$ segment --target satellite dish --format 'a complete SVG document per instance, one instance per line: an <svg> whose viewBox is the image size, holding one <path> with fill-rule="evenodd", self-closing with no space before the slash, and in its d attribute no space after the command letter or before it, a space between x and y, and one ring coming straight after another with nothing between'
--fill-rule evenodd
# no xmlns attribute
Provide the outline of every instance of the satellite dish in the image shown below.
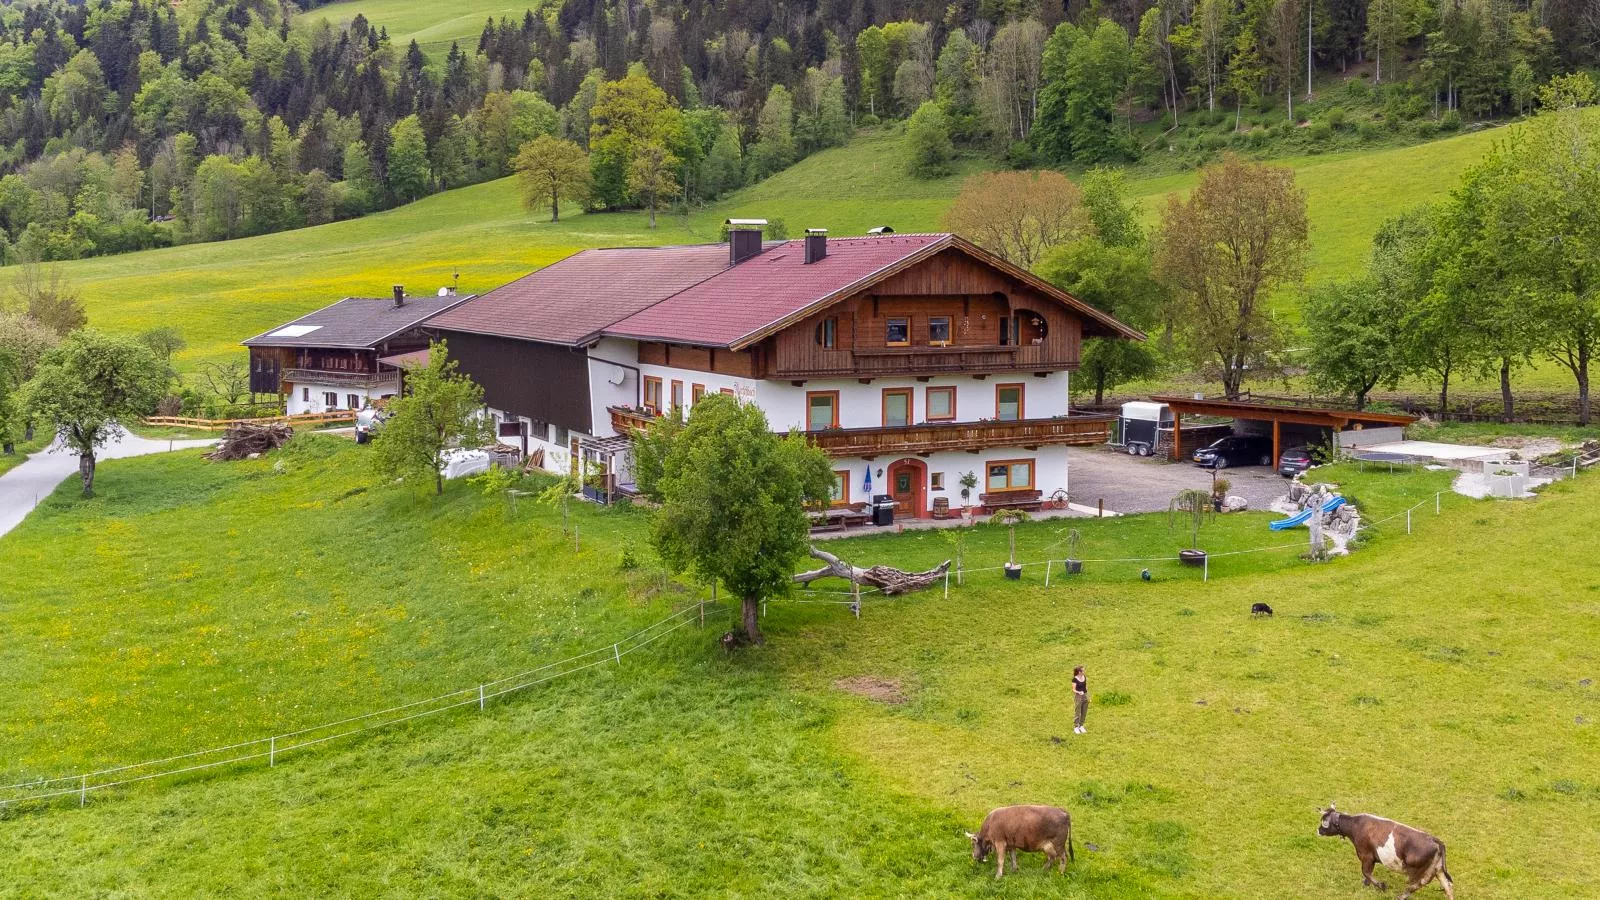
<svg viewBox="0 0 1600 900"><path fill-rule="evenodd" d="M620 367L613 366L610 374L608 380L611 384L620 386L626 380L626 371Z"/></svg>

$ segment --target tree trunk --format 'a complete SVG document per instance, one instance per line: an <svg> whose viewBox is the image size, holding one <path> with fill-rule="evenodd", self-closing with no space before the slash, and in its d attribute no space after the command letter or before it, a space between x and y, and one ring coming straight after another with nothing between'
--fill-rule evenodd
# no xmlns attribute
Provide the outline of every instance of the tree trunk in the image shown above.
<svg viewBox="0 0 1600 900"><path fill-rule="evenodd" d="M436 495L442 495L444 479L442 472L436 472Z"/></svg>
<svg viewBox="0 0 1600 900"><path fill-rule="evenodd" d="M551 200L551 221L554 223L559 221L559 198L557 192L553 190Z"/></svg>
<svg viewBox="0 0 1600 900"><path fill-rule="evenodd" d="M652 202L649 206L649 229L656 229L656 210L654 205Z"/></svg>
<svg viewBox="0 0 1600 900"><path fill-rule="evenodd" d="M1105 385L1105 374L1102 372L1096 374L1095 387L1095 396L1094 403L1097 407L1102 404Z"/></svg>
<svg viewBox="0 0 1600 900"><path fill-rule="evenodd" d="M880 589L886 595L894 595L925 589L944 579L950 565L949 559L935 568L918 572L909 572L883 565L877 565L864 569L848 563L833 555L813 546L810 550L810 556L826 563L825 567L794 575L794 581L803 585L822 578L835 577L857 584ZM964 505L969 498L964 495L963 500Z"/></svg>
<svg viewBox="0 0 1600 900"><path fill-rule="evenodd" d="M1586 426L1590 425L1591 409L1589 376L1587 359L1580 363L1576 377L1579 390L1579 402L1578 409L1580 425Z"/></svg>
<svg viewBox="0 0 1600 900"><path fill-rule="evenodd" d="M756 596L748 595L742 599L742 612L743 624L747 639L752 644L764 644L764 638L759 625L760 601Z"/></svg>
<svg viewBox="0 0 1600 900"><path fill-rule="evenodd" d="M93 484L96 466L96 458L92 452L80 453L79 468L80 477L82 484L82 497L87 498L93 497Z"/></svg>
<svg viewBox="0 0 1600 900"><path fill-rule="evenodd" d="M1439 397L1439 420L1442 422L1448 420L1448 396L1449 380L1450 376L1448 370L1442 374L1441 387Z"/></svg>
<svg viewBox="0 0 1600 900"><path fill-rule="evenodd" d="M1514 400L1511 388L1510 376L1511 372L1511 361L1507 358L1502 358L1500 369L1500 386L1502 402L1502 415L1503 421L1509 423L1513 421L1514 415Z"/></svg>

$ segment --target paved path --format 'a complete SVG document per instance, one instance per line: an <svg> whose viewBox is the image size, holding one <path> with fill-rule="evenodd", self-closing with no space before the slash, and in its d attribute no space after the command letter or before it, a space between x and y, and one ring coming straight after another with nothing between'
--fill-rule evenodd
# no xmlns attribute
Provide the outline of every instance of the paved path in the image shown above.
<svg viewBox="0 0 1600 900"><path fill-rule="evenodd" d="M78 475L78 458L76 454L58 449L53 443L49 449L32 454L27 461L0 476L0 535L4 535L23 521L29 512L65 479ZM143 438L120 430L97 454L98 461L144 455L172 450L206 447L216 443L214 439L190 440L156 440Z"/></svg>
<svg viewBox="0 0 1600 900"><path fill-rule="evenodd" d="M1211 490L1211 471L1186 462L1168 462L1150 458L1134 457L1110 448L1074 449L1069 454L1069 486L1072 502L1092 507L1103 498L1106 510L1122 513L1165 512L1174 496L1181 490L1191 488ZM1245 497L1251 510L1266 510L1272 500L1287 492L1289 480L1279 476L1269 467L1252 466L1225 469L1217 475L1233 485L1228 493Z"/></svg>

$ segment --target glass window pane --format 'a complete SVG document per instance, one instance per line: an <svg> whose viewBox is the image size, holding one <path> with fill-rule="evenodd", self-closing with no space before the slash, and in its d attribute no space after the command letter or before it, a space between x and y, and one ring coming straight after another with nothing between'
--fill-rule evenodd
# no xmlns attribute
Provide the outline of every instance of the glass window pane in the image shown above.
<svg viewBox="0 0 1600 900"><path fill-rule="evenodd" d="M1031 463L1022 462L1011 465L1010 482L1013 487L1025 488L1032 484Z"/></svg>
<svg viewBox="0 0 1600 900"><path fill-rule="evenodd" d="M1016 420L1020 418L1020 411L1021 389L1014 388L1001 388L998 392L998 400L997 417L1002 420Z"/></svg>
<svg viewBox="0 0 1600 900"><path fill-rule="evenodd" d="M909 343L909 320L904 318L892 318L887 320L886 331L886 342L892 344L902 344Z"/></svg>
<svg viewBox="0 0 1600 900"><path fill-rule="evenodd" d="M837 471L833 473L833 484L830 499L834 502L838 502L842 501L844 497L846 472Z"/></svg>
<svg viewBox="0 0 1600 900"><path fill-rule="evenodd" d="M949 418L953 416L952 405L953 391L949 389L928 389L926 403L928 419L935 419Z"/></svg>
<svg viewBox="0 0 1600 900"><path fill-rule="evenodd" d="M1008 479L1008 467L1004 465L989 466L988 485L988 490L1003 490L1007 487Z"/></svg>
<svg viewBox="0 0 1600 900"><path fill-rule="evenodd" d="M829 394L810 397L808 426L808 430L820 430L832 427L833 423L833 399Z"/></svg>
<svg viewBox="0 0 1600 900"><path fill-rule="evenodd" d="M929 321L930 341L934 343L948 342L950 338L950 319L946 317L931 317Z"/></svg>
<svg viewBox="0 0 1600 900"><path fill-rule="evenodd" d="M884 426L905 426L910 424L909 401L909 394L896 392L884 394Z"/></svg>

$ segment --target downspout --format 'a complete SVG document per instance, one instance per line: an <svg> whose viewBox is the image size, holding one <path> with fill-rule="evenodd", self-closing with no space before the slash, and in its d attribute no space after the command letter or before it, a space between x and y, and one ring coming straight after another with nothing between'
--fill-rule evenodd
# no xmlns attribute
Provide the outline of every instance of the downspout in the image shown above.
<svg viewBox="0 0 1600 900"><path fill-rule="evenodd" d="M642 408L642 371L636 366L605 359L588 356L588 351L599 344L597 343L583 347L586 360L591 359L597 359L602 362L632 371L635 375L635 392L636 396L634 408Z"/></svg>

